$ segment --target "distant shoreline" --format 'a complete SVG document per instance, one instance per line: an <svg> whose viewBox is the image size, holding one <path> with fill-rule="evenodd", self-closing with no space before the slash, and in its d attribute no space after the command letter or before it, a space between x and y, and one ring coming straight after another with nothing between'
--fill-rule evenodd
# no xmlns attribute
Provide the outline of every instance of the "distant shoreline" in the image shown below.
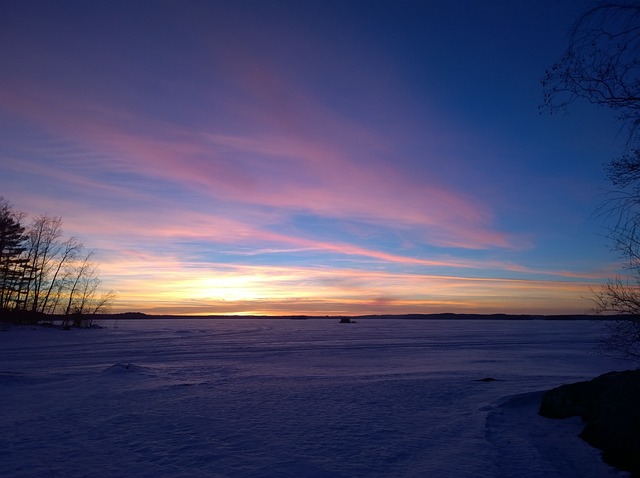
<svg viewBox="0 0 640 478"><path fill-rule="evenodd" d="M355 320L384 319L427 320L553 320L557 321L574 320L608 320L618 318L624 318L624 316L606 316L590 314L554 314L550 315L536 314L476 314L454 313L435 313L433 314L382 314L356 315L347 317ZM138 312L126 312L128 313L100 314L95 315L95 320L120 320L195 319L269 319L292 320L322 319L337 320L347 315L281 315L277 316L259 315L181 315L161 314L157 315Z"/></svg>

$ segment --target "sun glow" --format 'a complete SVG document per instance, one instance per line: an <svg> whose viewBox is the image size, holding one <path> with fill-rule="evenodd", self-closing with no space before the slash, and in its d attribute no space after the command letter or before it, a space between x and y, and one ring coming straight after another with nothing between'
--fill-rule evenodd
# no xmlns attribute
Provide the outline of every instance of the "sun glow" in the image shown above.
<svg viewBox="0 0 640 478"><path fill-rule="evenodd" d="M188 297L198 300L245 301L249 301L256 300L265 295L260 292L260 284L261 280L259 277L245 276L227 276L223 277L196 279L182 287L194 291Z"/></svg>
<svg viewBox="0 0 640 478"><path fill-rule="evenodd" d="M468 277L345 268L224 264L213 263L206 267L196 263L186 263L158 258L144 281L138 281L140 273L131 275L131 269L144 269L144 264L152 258L146 257L143 262L115 262L107 265L108 279L120 283L123 288L117 291L129 300L118 300L117 311L137 310L150 313L197 315L342 315L459 312L493 312L497 310L513 313L525 313L527 309L556 313L589 310L589 289L595 285L589 281L512 279Z"/></svg>

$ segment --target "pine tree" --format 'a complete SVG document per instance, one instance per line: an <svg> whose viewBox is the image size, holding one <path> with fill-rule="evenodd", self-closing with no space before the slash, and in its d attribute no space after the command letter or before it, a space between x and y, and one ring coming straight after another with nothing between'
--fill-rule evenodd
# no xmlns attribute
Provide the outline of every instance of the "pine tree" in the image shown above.
<svg viewBox="0 0 640 478"><path fill-rule="evenodd" d="M0 197L0 311L5 312L19 307L19 298L24 285L23 275L21 270L25 264L23 254L25 250L25 229L20 223L22 216L14 211L12 207L4 198Z"/></svg>

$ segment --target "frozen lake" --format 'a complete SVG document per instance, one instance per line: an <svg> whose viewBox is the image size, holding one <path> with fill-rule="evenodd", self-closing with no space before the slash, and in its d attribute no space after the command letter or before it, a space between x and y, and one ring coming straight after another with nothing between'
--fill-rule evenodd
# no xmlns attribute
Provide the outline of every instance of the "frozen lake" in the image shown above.
<svg viewBox="0 0 640 478"><path fill-rule="evenodd" d="M626 476L601 463L598 453L575 436L581 429L578 419L555 421L536 416L540 391L562 384L587 379L608 371L632 367L592 353L602 328L596 321L545 321L365 319L355 324L339 324L335 319L167 319L103 322L104 329L62 331L57 329L14 327L0 333L0 392L3 403L0 419L0 477L350 477L593 477ZM478 381L488 376L497 381Z"/></svg>

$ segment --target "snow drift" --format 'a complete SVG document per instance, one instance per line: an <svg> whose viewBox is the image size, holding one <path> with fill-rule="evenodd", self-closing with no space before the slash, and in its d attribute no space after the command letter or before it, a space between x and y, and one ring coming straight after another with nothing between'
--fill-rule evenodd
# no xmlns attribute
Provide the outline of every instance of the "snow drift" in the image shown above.
<svg viewBox="0 0 640 478"><path fill-rule="evenodd" d="M602 462L598 452L579 439L580 419L550 420L536 415L542 391L565 383L587 379L622 365L591 353L601 325L590 321L454 321L367 319L346 327L332 320L232 319L185 319L177 320L136 320L107 323L100 330L70 330L16 327L0 333L0 392L4 402L0 419L0 475L10 477L56 476L61 477L255 477L260 476L297 477L462 477L592 477L625 476Z"/></svg>

